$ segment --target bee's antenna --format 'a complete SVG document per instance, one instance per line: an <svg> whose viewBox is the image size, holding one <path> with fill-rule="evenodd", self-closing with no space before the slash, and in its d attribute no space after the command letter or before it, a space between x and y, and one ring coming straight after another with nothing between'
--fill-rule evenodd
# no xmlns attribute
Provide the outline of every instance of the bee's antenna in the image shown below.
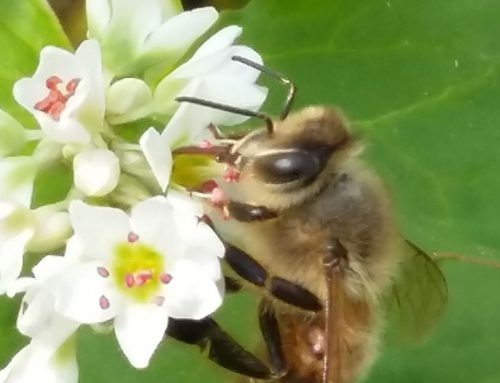
<svg viewBox="0 0 500 383"><path fill-rule="evenodd" d="M292 107L295 97L297 90L296 85L290 81L287 77L278 72L241 56L232 56L232 60L239 62L258 70L276 79L285 85L289 87L287 97L280 115L281 120L285 119L288 115Z"/></svg>
<svg viewBox="0 0 500 383"><path fill-rule="evenodd" d="M269 135L272 135L274 132L274 123L271 117L265 113L257 112L250 110L236 107L211 101L194 97L182 96L175 98L176 102L186 102L216 109L228 112L245 116L258 118L265 121L266 125Z"/></svg>

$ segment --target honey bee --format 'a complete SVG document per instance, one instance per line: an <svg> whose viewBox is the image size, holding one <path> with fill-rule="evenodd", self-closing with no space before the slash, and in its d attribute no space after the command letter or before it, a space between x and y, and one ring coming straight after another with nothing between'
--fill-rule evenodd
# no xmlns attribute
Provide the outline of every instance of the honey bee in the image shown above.
<svg viewBox="0 0 500 383"><path fill-rule="evenodd" d="M422 250L399 237L395 226L390 199L381 181L360 159L361 147L359 140L350 132L347 120L338 109L325 106L311 106L289 115L296 92L295 86L277 72L236 55L233 59L268 74L289 86L287 99L279 120L274 120L262 113L254 112L191 97L179 97L178 101L191 103L263 119L266 125L225 146L207 149L183 148L175 154L210 153L236 169L240 177L223 208L231 219L215 221L215 228L227 243L226 260L237 275L262 291L262 300L259 310L259 322L268 353L270 368L241 347L210 318L200 322L176 321L170 330L173 337L209 348L209 357L225 367L253 378L286 382L323 383L355 383L366 373L376 357L379 342L385 327L398 332L397 337L419 338L432 327L441 314L447 298L446 282L438 267ZM389 317L399 316L400 321L386 323Z"/></svg>

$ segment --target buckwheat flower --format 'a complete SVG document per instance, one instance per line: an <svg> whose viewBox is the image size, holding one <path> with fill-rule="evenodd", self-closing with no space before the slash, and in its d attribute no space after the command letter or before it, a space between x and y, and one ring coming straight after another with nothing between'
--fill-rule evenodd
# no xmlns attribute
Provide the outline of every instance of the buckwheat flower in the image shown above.
<svg viewBox="0 0 500 383"><path fill-rule="evenodd" d="M24 293L22 308L17 319L17 326L21 333L31 338L30 343L15 355L11 361L0 373L0 383L30 383L35 381L57 383L65 383L78 382L78 370L75 352L74 335L80 324L69 319L63 317L54 311L54 298L46 284L52 277L66 268L68 260L61 257L47 256L33 269L34 277L24 277L17 280L10 286L9 294Z"/></svg>
<svg viewBox="0 0 500 383"><path fill-rule="evenodd" d="M154 92L154 112L160 114L165 113L170 105L175 105L174 98L180 95L196 97L236 107L253 110L257 110L261 107L267 96L267 88L254 84L261 73L257 70L234 60L233 56L241 56L258 64L262 64L262 59L258 53L249 47L240 45L234 45L235 40L242 34L242 28L235 26L229 26L219 31L202 44L189 60L181 65L170 73L159 83ZM247 117L211 109L211 122L215 124L230 125L243 122Z"/></svg>
<svg viewBox="0 0 500 383"><path fill-rule="evenodd" d="M39 65L32 77L19 80L14 86L14 97L18 103L34 115L46 137L51 140L62 144L73 143L85 144L90 142L92 137L99 132L103 123L105 105L104 78L101 62L101 56L99 44L94 40L85 40L74 53L69 52L60 48L50 46L43 48L41 52Z"/></svg>
<svg viewBox="0 0 500 383"><path fill-rule="evenodd" d="M200 319L214 312L221 305L222 295L218 285L222 276L220 272L219 257L223 256L224 246L207 225L199 221L200 208L179 198L175 193L166 197L153 197L133 206L130 217L124 212L116 208L91 206L79 201L72 202L69 211L75 235L74 240L81 244L81 253L76 264L66 270L51 282L51 290L55 298L55 310L63 316L80 323L101 323L112 319L119 344L132 365L138 368L146 367L155 349L164 336L169 317L179 318ZM106 222L106 230L102 230L102 222Z"/></svg>
<svg viewBox="0 0 500 383"><path fill-rule="evenodd" d="M160 64L163 69L168 68L175 64L189 48L216 20L218 16L217 11L211 7L182 12L179 2L160 0L87 0L86 5L89 37L99 40L103 48L103 58L106 69L120 77L144 72L147 68Z"/></svg>

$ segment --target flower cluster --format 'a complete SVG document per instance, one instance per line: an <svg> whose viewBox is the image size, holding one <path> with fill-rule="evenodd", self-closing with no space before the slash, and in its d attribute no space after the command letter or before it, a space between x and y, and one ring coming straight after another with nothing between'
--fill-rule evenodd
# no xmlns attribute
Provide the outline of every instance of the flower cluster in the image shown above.
<svg viewBox="0 0 500 383"><path fill-rule="evenodd" d="M38 67L33 75L16 82L13 91L15 100L34 117L35 126L25 127L5 111L0 111L0 294L24 296L16 327L31 340L0 373L0 382L77 382L78 374L74 344L78 328L85 325L111 324L122 351L135 368L146 368L156 348L163 338L170 318L200 319L213 313L222 303L224 285L219 262L224 253L224 245L204 220L204 197L209 196L215 204L224 198L215 179L234 181L238 177L208 156L192 155L181 148L209 148L219 144L215 126L241 123L242 117L198 105L175 102L178 96L190 96L253 110L259 109L266 97L266 90L255 83L259 72L231 59L237 54L260 64L262 58L250 47L234 44L242 30L235 25L222 29L194 48L218 18L217 12L211 7L183 12L173 0L87 0L88 37L73 53L51 45L42 49ZM53 168L72 175L60 199L40 198L40 189L49 188L63 176L47 182ZM33 270L22 272L24 253L41 257Z"/></svg>

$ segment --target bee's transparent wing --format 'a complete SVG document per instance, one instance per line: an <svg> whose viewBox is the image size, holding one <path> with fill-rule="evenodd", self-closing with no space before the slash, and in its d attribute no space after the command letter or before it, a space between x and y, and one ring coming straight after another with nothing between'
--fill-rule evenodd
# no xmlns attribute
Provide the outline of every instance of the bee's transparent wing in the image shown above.
<svg viewBox="0 0 500 383"><path fill-rule="evenodd" d="M409 241L404 241L404 259L401 265L399 273L384 300L387 319L386 334L388 340L400 343L416 343L423 340L435 326L443 314L447 302L448 292L445 278L439 267L429 255Z"/></svg>

